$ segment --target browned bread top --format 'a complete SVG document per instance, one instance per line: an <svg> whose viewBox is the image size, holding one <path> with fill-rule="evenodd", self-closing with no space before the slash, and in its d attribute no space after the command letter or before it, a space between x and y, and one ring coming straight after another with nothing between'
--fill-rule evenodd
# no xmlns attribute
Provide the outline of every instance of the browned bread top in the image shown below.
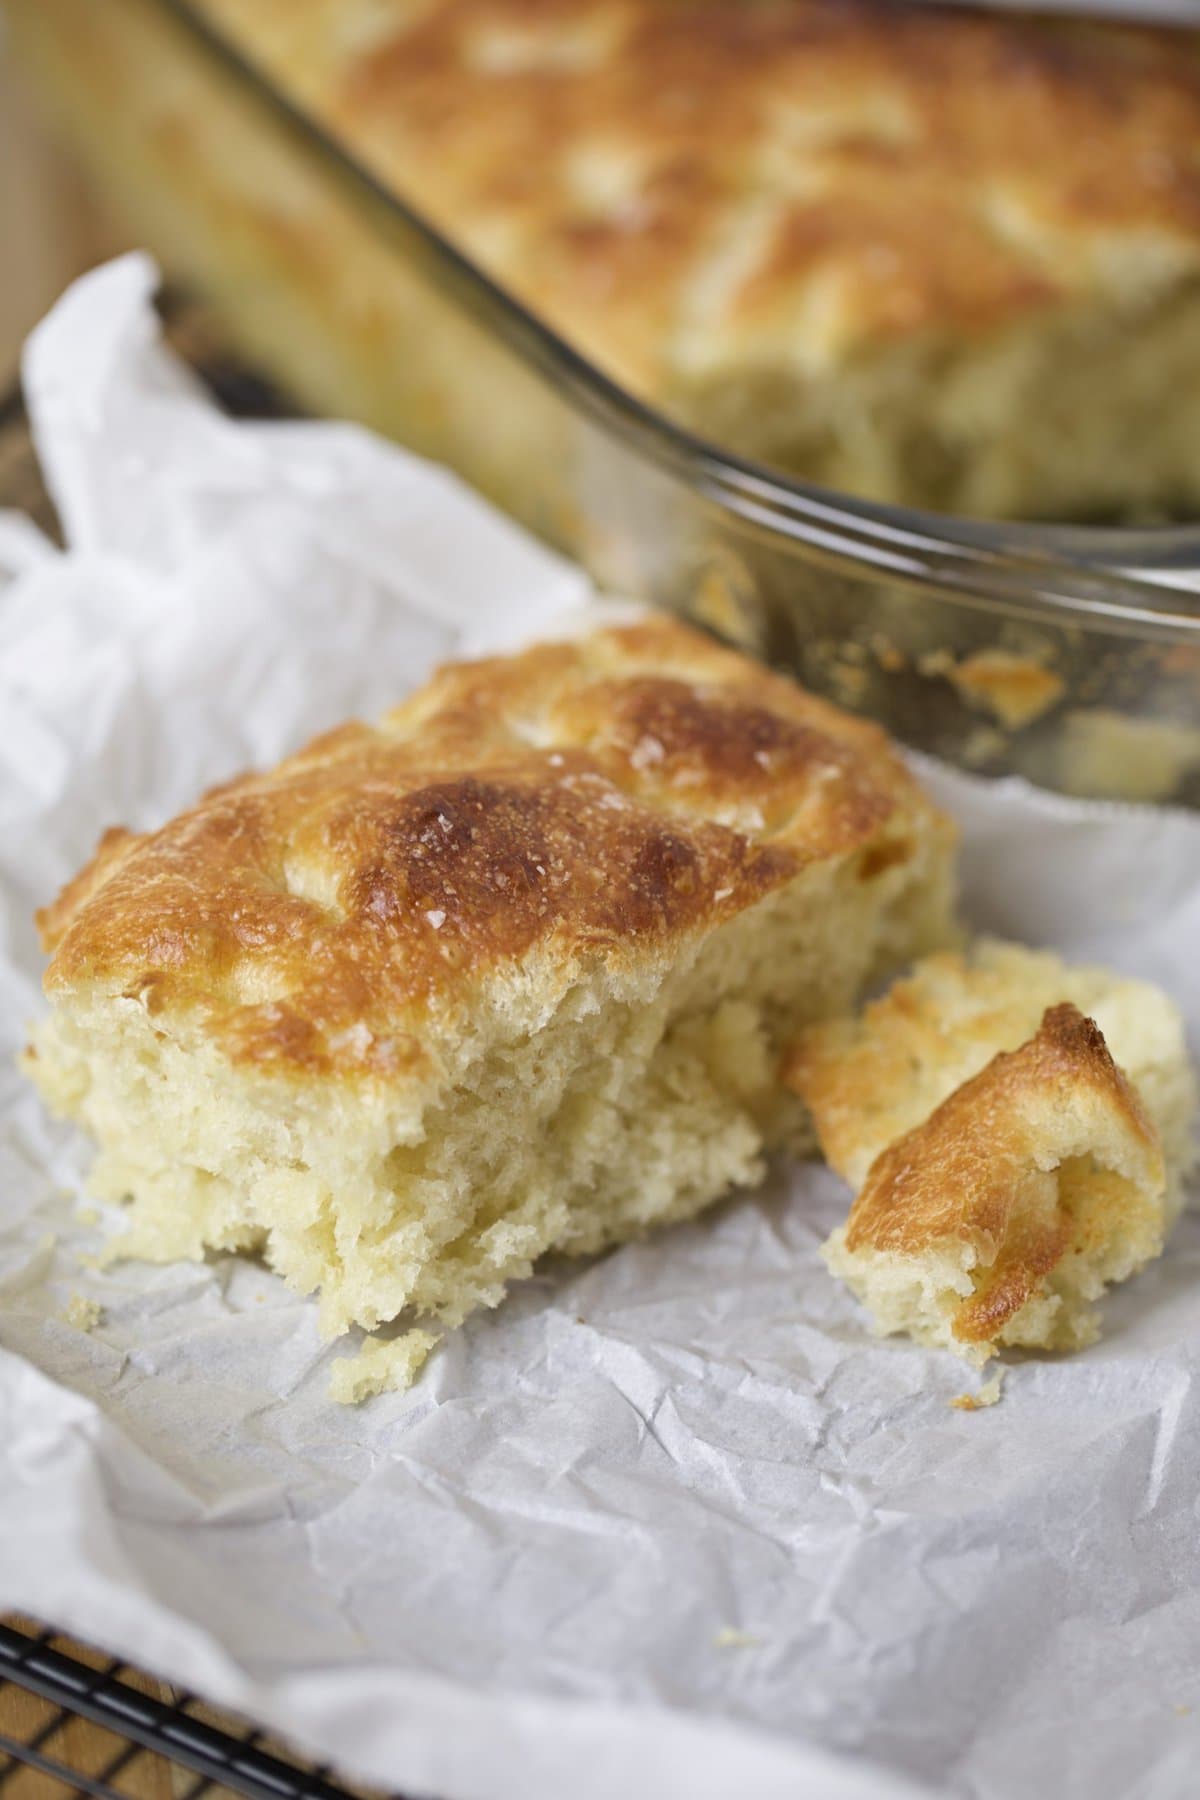
<svg viewBox="0 0 1200 1800"><path fill-rule="evenodd" d="M879 728L853 718L684 626L661 618L478 662L450 666L377 725L346 724L264 774L245 776L218 789L154 833L108 832L93 860L40 917L51 997L121 996L157 1015L183 1016L237 1060L304 1072L395 1075L417 1068L494 977L558 998L582 966L602 962L616 978L667 955L820 862L834 859L867 884L950 829L920 792Z"/></svg>
<svg viewBox="0 0 1200 1800"><path fill-rule="evenodd" d="M835 365L864 348L937 332L967 335L1062 303L1146 297L1200 260L1200 46L1191 32L904 6L879 0L323 0L203 0L204 10L383 179L466 247L483 266L619 378L660 397L716 368Z"/></svg>

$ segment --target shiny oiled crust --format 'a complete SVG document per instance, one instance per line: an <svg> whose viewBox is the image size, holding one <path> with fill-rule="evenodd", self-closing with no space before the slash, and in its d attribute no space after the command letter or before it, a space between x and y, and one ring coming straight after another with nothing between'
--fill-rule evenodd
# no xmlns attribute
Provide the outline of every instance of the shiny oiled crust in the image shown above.
<svg viewBox="0 0 1200 1800"><path fill-rule="evenodd" d="M955 1090L925 1121L893 1142L877 1157L852 1208L845 1233L846 1251L876 1250L912 1258L949 1243L975 1246L987 1267L987 1276L956 1311L953 1334L965 1343L987 1343L1015 1316L1069 1251L1087 1248L1079 1242L1080 1222L1065 1208L1029 1207L1026 1197L1030 1176L1056 1166L1064 1115L1084 1121L1107 1166L1136 1172L1140 1188L1160 1198L1166 1183L1160 1141L1137 1094L1113 1061L1100 1029L1068 1002L1047 1010L1039 1031L1016 1051L998 1054L980 1073ZM1114 1212L1129 1206L1121 1187L1108 1190ZM1091 1228L1098 1235L1107 1226L1101 1209Z"/></svg>
<svg viewBox="0 0 1200 1800"><path fill-rule="evenodd" d="M378 725L347 724L265 774L235 780L149 836L110 831L92 862L38 919L51 960L45 983L52 997L95 991L138 998L154 1014L185 1014L236 1059L285 1071L404 1076L492 975L521 968L543 982L597 956L615 965L661 957L825 859L858 859L857 874L866 882L951 829L920 793L881 732L665 618L614 628L502 658L449 666Z"/></svg>
<svg viewBox="0 0 1200 1800"><path fill-rule="evenodd" d="M621 379L657 395L716 366L765 366L782 349L814 367L926 332L974 333L1062 303L1143 299L1200 261L1200 48L1193 33L911 7L877 0L327 0L203 0L202 10L385 181L466 247L479 262Z"/></svg>

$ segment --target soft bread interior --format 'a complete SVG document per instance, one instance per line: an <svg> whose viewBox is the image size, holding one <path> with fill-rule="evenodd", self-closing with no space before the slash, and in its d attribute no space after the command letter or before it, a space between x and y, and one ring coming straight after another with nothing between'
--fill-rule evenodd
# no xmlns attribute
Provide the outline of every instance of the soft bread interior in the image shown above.
<svg viewBox="0 0 1200 1800"><path fill-rule="evenodd" d="M865 980L918 947L944 939L949 915L949 870L942 848L931 846L863 881L854 859L818 865L679 953L623 962L597 956L543 1016L529 998L540 990L536 970L522 969L481 989L474 1016L459 1019L424 1083L289 1081L232 1065L185 1017L157 1018L136 998L76 993L61 1001L36 1037L29 1068L55 1108L87 1125L100 1146L91 1181L96 1194L127 1203L128 1228L114 1252L157 1261L202 1257L207 1247L257 1251L300 1291L319 1290L323 1332L427 1316L449 1326L492 1304L548 1250L583 1254L693 1214L735 1186L758 1180L767 1147L812 1144L804 1105L777 1082L779 1052L795 1024L849 1007ZM339 1379L346 1398L411 1378L421 1346L402 1338L393 1354L371 1346L367 1362Z"/></svg>
<svg viewBox="0 0 1200 1800"><path fill-rule="evenodd" d="M986 1294L990 1269L981 1268L976 1249L962 1242L949 1242L917 1259L864 1247L852 1252L847 1247L845 1226L832 1233L823 1250L825 1262L868 1310L878 1335L906 1335L918 1342L946 1348L979 1365L1005 1346L1069 1352L1097 1339L1100 1321L1095 1305L1107 1287L1130 1278L1162 1251L1162 1212L1152 1193L1102 1167L1090 1155L1071 1160L1058 1171L1031 1179L1019 1198L1019 1209L1046 1216L1066 1216L1074 1223L1067 1253L1011 1318L983 1340L967 1341L954 1329L965 1303Z"/></svg>

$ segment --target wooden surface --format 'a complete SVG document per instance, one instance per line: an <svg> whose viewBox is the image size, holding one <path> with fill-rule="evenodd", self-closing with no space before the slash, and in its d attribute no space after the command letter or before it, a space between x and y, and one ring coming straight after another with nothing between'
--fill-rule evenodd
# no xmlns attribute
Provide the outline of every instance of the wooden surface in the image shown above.
<svg viewBox="0 0 1200 1800"><path fill-rule="evenodd" d="M114 1766L126 1747L112 1734L81 1719L72 1719L48 1736L44 1735L58 1715L57 1707L11 1684L0 1685L0 1734L26 1746L36 1741L45 1754L85 1775L100 1776L106 1769L130 1800L181 1800L196 1778L159 1758L146 1755L131 1756L122 1767ZM40 1770L17 1766L3 1777L3 1800L52 1800L71 1791ZM54 1638L54 1647L68 1651L90 1667L104 1667L109 1659L76 1644ZM131 1684L157 1698L169 1698L169 1689L144 1677L131 1674ZM213 1797L228 1790L208 1789L206 1799ZM26 1621L10 1620L13 1624L33 1631Z"/></svg>
<svg viewBox="0 0 1200 1800"><path fill-rule="evenodd" d="M5 52L0 17L0 240L3 274L0 278L0 392L8 385L15 371L22 339L71 279L87 268L128 247L124 234L105 216L69 159L62 153L31 102L20 75Z"/></svg>

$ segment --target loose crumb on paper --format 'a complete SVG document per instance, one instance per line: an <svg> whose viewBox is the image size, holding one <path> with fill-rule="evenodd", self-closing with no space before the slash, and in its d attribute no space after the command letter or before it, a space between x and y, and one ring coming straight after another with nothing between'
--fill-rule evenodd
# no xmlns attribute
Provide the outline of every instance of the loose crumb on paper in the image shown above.
<svg viewBox="0 0 1200 1800"><path fill-rule="evenodd" d="M964 1393L952 1397L947 1404L952 1408L965 1411L979 1410L995 1405L1001 1397L1004 1379L1006 1371L1001 1367L974 1394Z"/></svg>
<svg viewBox="0 0 1200 1800"><path fill-rule="evenodd" d="M388 1391L403 1391L410 1386L431 1351L439 1340L434 1334L414 1329L397 1338L369 1338L356 1355L341 1358L334 1363L328 1392L335 1401L345 1404L355 1404Z"/></svg>
<svg viewBox="0 0 1200 1800"><path fill-rule="evenodd" d="M713 1639L713 1646L718 1649L749 1648L757 1647L761 1642L759 1638L743 1630L730 1627L725 1627L716 1632Z"/></svg>
<svg viewBox="0 0 1200 1800"><path fill-rule="evenodd" d="M73 1328L85 1333L89 1333L100 1324L104 1312L100 1302L76 1292L70 1298L62 1316L65 1322Z"/></svg>

